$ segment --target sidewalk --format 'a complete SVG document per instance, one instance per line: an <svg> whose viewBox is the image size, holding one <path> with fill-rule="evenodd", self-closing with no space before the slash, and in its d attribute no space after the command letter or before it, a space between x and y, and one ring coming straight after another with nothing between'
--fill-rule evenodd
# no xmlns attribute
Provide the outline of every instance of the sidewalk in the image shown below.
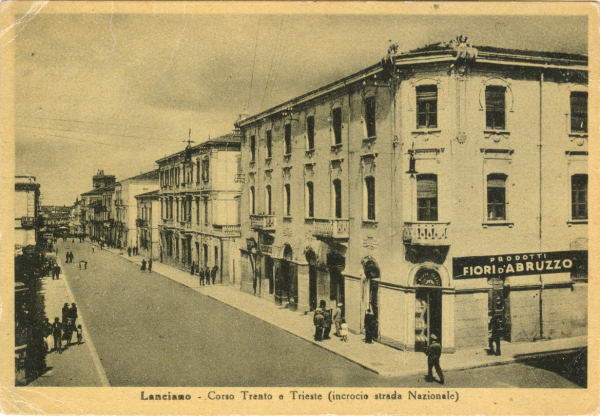
<svg viewBox="0 0 600 416"><path fill-rule="evenodd" d="M319 342L313 341L314 327L312 321L312 314L306 315L277 305L265 299L254 296L227 285L200 286L198 277L157 261L153 263L153 271L214 299L218 300L332 352L385 377L425 374L427 370L424 352L401 351L379 343L367 344L363 341L363 335L349 334L347 343L332 335L332 339ZM553 351L569 350L587 346L587 336L533 342L513 343L502 342L502 356L487 355L486 349L480 348L463 349L451 354L443 354L441 361L444 370L460 370L511 363L533 355L549 353ZM106 249L140 265L143 257L135 256L130 257L116 249Z"/></svg>
<svg viewBox="0 0 600 416"><path fill-rule="evenodd" d="M28 385L40 387L52 386L71 387L106 386L109 385L103 373L98 372L94 360L95 351L86 330L80 313L77 324L82 324L84 331L82 345L76 345L76 333L73 337L74 342L60 354L54 350L46 355L46 363L49 370ZM43 278L43 290L45 298L45 308L46 315L52 324L55 317L62 318L62 308L65 302L71 303L76 302L72 294L65 276L61 271L60 280L54 280L49 276ZM52 335L48 338L49 348L54 348ZM59 264L64 271L63 265L60 261L60 257L56 257ZM66 344L63 340L63 349Z"/></svg>

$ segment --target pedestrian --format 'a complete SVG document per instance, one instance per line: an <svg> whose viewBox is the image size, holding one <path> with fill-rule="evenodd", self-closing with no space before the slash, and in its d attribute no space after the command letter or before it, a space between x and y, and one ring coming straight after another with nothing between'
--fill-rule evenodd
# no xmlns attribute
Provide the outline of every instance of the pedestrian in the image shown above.
<svg viewBox="0 0 600 416"><path fill-rule="evenodd" d="M131 257L131 247L128 247L127 249L128 257Z"/></svg>
<svg viewBox="0 0 600 416"><path fill-rule="evenodd" d="M348 330L348 326L344 318L342 321L340 328L340 333L341 341L343 342L347 342Z"/></svg>
<svg viewBox="0 0 600 416"><path fill-rule="evenodd" d="M70 309L68 303L64 303L62 310L62 323L65 323L67 319L69 316Z"/></svg>
<svg viewBox="0 0 600 416"><path fill-rule="evenodd" d="M56 280L58 280L60 276L61 270L60 266L57 265L59 264L55 265L54 269L55 277L56 275Z"/></svg>
<svg viewBox="0 0 600 416"><path fill-rule="evenodd" d="M152 262L153 264L152 258L149 258L148 263L148 272L152 272Z"/></svg>
<svg viewBox="0 0 600 416"><path fill-rule="evenodd" d="M73 252L70 252L70 261L72 264L74 257L74 256Z"/></svg>
<svg viewBox="0 0 600 416"><path fill-rule="evenodd" d="M205 274L206 282L207 285L210 285L210 270L208 266L205 266L204 270Z"/></svg>
<svg viewBox="0 0 600 416"><path fill-rule="evenodd" d="M323 340L330 339L330 333L332 325L332 311L331 309L327 309L327 305L325 300L321 300L321 305L320 305L323 312L324 318Z"/></svg>
<svg viewBox="0 0 600 416"><path fill-rule="evenodd" d="M315 310L313 318L313 323L315 327L315 331L314 340L317 341L322 341L323 339L323 335L325 322L325 318L323 312L323 310L319 307L315 309Z"/></svg>
<svg viewBox="0 0 600 416"><path fill-rule="evenodd" d="M336 308L333 314L333 321L335 325L335 336L341 337L340 331L343 318L342 311L341 307L342 308L343 304L341 303L337 303Z"/></svg>
<svg viewBox="0 0 600 416"><path fill-rule="evenodd" d="M50 352L49 345L49 336L52 335L53 331L52 324L50 323L48 318L45 318L45 321L43 325L43 329L44 343L46 350L46 352Z"/></svg>
<svg viewBox="0 0 600 416"><path fill-rule="evenodd" d="M366 311L364 320L365 334L365 342L368 343L372 343L373 337L373 330L375 317L371 309L370 308Z"/></svg>
<svg viewBox="0 0 600 416"><path fill-rule="evenodd" d="M215 264L212 269L211 273L212 281L213 286L215 283L218 271L218 266Z"/></svg>
<svg viewBox="0 0 600 416"><path fill-rule="evenodd" d="M190 269L190 274L193 275L194 275L195 269L195 263L196 262L192 261Z"/></svg>
<svg viewBox="0 0 600 416"><path fill-rule="evenodd" d="M142 259L141 266L141 271L145 271L146 269L146 260L144 259Z"/></svg>
<svg viewBox="0 0 600 416"><path fill-rule="evenodd" d="M55 317L55 321L52 325L52 332L54 340L54 350L58 351L61 355L62 351L62 326L60 322L58 317Z"/></svg>
<svg viewBox="0 0 600 416"><path fill-rule="evenodd" d="M77 343L78 345L82 343L82 327L80 323L78 326L77 324Z"/></svg>
<svg viewBox="0 0 600 416"><path fill-rule="evenodd" d="M432 373L432 369L435 368L437 375L438 375L440 384L444 384L444 376L439 362L441 354L441 345L438 341L438 338L436 334L431 334L430 339L430 344L427 348L426 351L428 362L428 374L426 378L426 381L430 382L434 380Z"/></svg>
<svg viewBox="0 0 600 416"><path fill-rule="evenodd" d="M93 243L91 249L92 247L92 253L94 253L95 249L95 245L94 247Z"/></svg>
<svg viewBox="0 0 600 416"><path fill-rule="evenodd" d="M204 286L205 284L205 269L202 267L200 267L200 279L199 277L200 286Z"/></svg>
<svg viewBox="0 0 600 416"><path fill-rule="evenodd" d="M70 308L69 309L69 316L72 320L72 329L75 330L76 325L76 321L78 317L78 312L77 307L75 303L72 303Z"/></svg>
<svg viewBox="0 0 600 416"><path fill-rule="evenodd" d="M65 256L66 258L65 263L69 263L70 256L68 250Z"/></svg>
<svg viewBox="0 0 600 416"><path fill-rule="evenodd" d="M494 354L500 357L501 353L500 340L503 330L501 320L503 319L499 316L494 316L491 321L491 328L489 340L489 349L488 354L490 355ZM496 349L494 351L494 344L496 345Z"/></svg>

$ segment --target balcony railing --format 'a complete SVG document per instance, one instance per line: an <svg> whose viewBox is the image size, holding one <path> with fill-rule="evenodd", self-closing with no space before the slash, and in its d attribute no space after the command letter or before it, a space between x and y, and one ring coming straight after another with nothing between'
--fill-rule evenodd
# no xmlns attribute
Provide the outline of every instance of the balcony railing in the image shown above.
<svg viewBox="0 0 600 416"><path fill-rule="evenodd" d="M259 215L250 215L251 228L256 230L269 231L275 231L276 222L275 220L275 216L273 215L257 214Z"/></svg>
<svg viewBox="0 0 600 416"><path fill-rule="evenodd" d="M450 232L450 222L405 222L403 229L403 240L405 244L434 246L437 245L451 245Z"/></svg>
<svg viewBox="0 0 600 416"><path fill-rule="evenodd" d="M318 237L336 239L349 239L349 220L337 218L333 219L321 218L315 218L313 221L313 228L312 232L314 236Z"/></svg>
<svg viewBox="0 0 600 416"><path fill-rule="evenodd" d="M215 225L217 224L213 225L214 229L222 235L225 236L240 236L241 234L240 225Z"/></svg>

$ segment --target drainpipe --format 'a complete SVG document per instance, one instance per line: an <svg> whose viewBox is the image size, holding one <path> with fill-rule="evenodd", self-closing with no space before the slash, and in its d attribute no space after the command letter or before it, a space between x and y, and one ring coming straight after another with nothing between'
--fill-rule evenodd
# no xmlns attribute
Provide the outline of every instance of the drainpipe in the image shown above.
<svg viewBox="0 0 600 416"><path fill-rule="evenodd" d="M539 160L539 165L538 169L539 173L539 213L538 218L539 236L538 234L539 242L539 249L541 253L543 248L542 241L542 186L543 182L542 165L542 140L543 112L543 101L542 96L543 90L544 74L543 69L540 74L539 89L539 140L538 144ZM539 315L540 333L539 335L540 339L544 339L543 324L543 302L542 298L543 294L543 278L541 273L539 279L540 286L539 293Z"/></svg>

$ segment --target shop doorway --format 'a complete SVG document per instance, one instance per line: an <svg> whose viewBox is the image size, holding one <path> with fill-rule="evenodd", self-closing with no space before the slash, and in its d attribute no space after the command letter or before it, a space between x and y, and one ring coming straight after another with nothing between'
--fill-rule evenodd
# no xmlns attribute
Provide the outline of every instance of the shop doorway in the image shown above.
<svg viewBox="0 0 600 416"><path fill-rule="evenodd" d="M330 300L338 303L344 303L345 288L344 287L344 279L342 273L345 267L345 258L338 253L330 252L327 256L327 262L330 278Z"/></svg>
<svg viewBox="0 0 600 416"><path fill-rule="evenodd" d="M316 309L317 305L317 260L316 255L312 249L306 252L306 259L309 265L309 307L311 311Z"/></svg>
<svg viewBox="0 0 600 416"><path fill-rule="evenodd" d="M491 285L488 295L488 330L491 331L493 326L497 326L501 335L501 339L510 342L510 324L509 301L509 288L504 286L504 280L500 278L492 278L487 282Z"/></svg>
<svg viewBox="0 0 600 416"><path fill-rule="evenodd" d="M441 279L439 275L435 270L427 269L422 269L417 272L415 279L415 351L425 351L431 341L431 335L434 334L438 337L439 342L442 343L442 307L441 284Z"/></svg>

